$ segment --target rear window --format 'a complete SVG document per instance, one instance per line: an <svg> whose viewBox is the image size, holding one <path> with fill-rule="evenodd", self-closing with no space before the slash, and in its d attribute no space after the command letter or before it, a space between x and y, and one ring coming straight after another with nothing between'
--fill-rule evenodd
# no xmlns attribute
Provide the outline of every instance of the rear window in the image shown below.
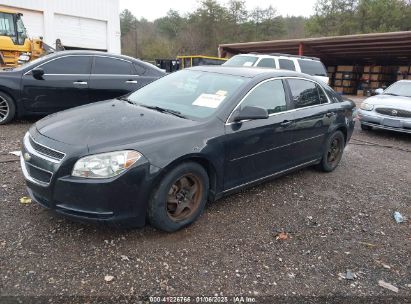
<svg viewBox="0 0 411 304"><path fill-rule="evenodd" d="M258 58L254 56L235 56L231 58L222 65L226 66L253 66L257 60Z"/></svg>
<svg viewBox="0 0 411 304"><path fill-rule="evenodd" d="M118 75L130 75L132 70L131 66L132 67L130 62L124 60L107 57L103 57L97 56L95 58L95 63L93 69L93 74L97 74Z"/></svg>
<svg viewBox="0 0 411 304"><path fill-rule="evenodd" d="M300 66L301 70L301 72L307 74L315 76L327 76L326 70L325 69L323 65L320 61L298 59L298 62Z"/></svg>

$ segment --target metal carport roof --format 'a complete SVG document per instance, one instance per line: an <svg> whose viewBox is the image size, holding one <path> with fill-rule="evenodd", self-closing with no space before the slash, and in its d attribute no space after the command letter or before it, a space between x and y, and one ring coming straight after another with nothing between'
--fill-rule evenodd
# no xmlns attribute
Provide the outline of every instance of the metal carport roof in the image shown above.
<svg viewBox="0 0 411 304"><path fill-rule="evenodd" d="M299 55L319 57L326 65L343 64L378 64L383 65L406 64L410 64L411 60L411 31L404 31L400 32L395 32L364 34L340 36L279 40L252 42L223 44L219 45L219 53L220 57L226 57L233 54L254 52L263 53L283 53Z"/></svg>

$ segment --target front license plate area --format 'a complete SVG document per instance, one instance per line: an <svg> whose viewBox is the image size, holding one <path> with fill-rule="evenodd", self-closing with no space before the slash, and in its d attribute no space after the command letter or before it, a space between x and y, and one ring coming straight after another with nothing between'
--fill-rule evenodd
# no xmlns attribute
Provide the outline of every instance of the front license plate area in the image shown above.
<svg viewBox="0 0 411 304"><path fill-rule="evenodd" d="M397 128L401 127L401 122L399 120L391 119L385 119L384 118L383 123L385 126L393 127L397 127Z"/></svg>

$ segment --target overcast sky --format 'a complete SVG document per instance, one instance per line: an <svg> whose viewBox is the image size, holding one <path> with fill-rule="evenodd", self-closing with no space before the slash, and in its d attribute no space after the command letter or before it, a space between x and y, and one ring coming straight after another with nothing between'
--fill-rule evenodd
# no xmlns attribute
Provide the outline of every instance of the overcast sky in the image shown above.
<svg viewBox="0 0 411 304"><path fill-rule="evenodd" d="M152 21L160 17L165 16L168 10L171 9L179 11L182 15L188 12L194 11L198 6L199 0L120 0L120 11L127 8L138 18L144 17L146 20ZM262 0L255 1L249 0L245 0L248 9L250 10L257 6L264 8L268 7L270 4L283 16L291 15L298 16L310 16L313 12L313 7L315 3L315 0ZM225 4L228 2L220 0L219 3Z"/></svg>

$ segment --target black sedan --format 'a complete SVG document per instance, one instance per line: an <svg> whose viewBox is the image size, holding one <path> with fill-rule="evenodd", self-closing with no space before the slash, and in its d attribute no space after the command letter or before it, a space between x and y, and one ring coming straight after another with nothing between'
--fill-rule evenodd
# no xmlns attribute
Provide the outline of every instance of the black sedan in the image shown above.
<svg viewBox="0 0 411 304"><path fill-rule="evenodd" d="M130 57L94 51L62 51L42 57L27 64L9 71L0 72L0 124L5 124L9 122L15 117L20 117L30 115L43 115L97 101L118 97L136 90L165 75L163 71L152 65Z"/></svg>
<svg viewBox="0 0 411 304"><path fill-rule="evenodd" d="M177 72L152 83L124 98L109 100L68 110L46 117L32 126L24 138L21 163L30 196L41 205L77 219L143 226L147 218L153 226L166 231L175 231L195 221L203 210L206 203L238 190L304 167L314 165L326 172L334 170L340 162L344 148L351 136L354 125L353 117L354 103L343 99L328 86L307 75L282 70L272 71L256 68L214 67L196 67Z"/></svg>

